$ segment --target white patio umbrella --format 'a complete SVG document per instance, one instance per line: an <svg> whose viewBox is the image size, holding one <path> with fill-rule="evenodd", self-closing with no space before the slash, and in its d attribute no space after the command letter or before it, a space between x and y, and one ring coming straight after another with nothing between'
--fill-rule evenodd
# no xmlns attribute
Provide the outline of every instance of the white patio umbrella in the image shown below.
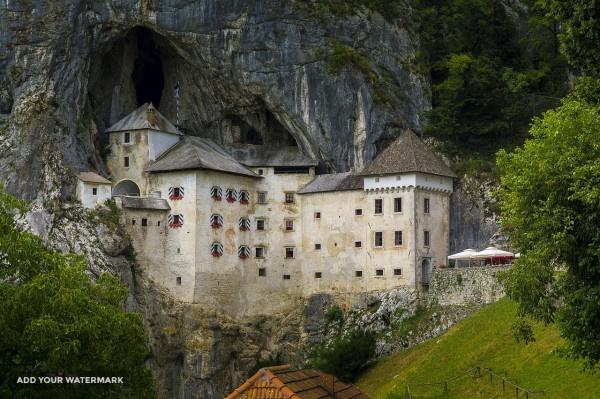
<svg viewBox="0 0 600 399"><path fill-rule="evenodd" d="M472 258L479 259L484 259L491 258L493 261L493 258L514 258L514 253L506 251L493 247L489 247L474 254Z"/></svg>
<svg viewBox="0 0 600 399"><path fill-rule="evenodd" d="M460 252L448 256L449 261L450 260L469 260L469 265L470 267L470 262L473 257L474 254L478 252L472 249L466 249Z"/></svg>

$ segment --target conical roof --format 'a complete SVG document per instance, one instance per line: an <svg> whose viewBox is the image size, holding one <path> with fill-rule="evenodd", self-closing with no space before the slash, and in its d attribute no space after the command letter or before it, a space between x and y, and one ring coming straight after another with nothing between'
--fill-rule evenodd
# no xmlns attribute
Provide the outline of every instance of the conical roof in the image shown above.
<svg viewBox="0 0 600 399"><path fill-rule="evenodd" d="M145 103L110 127L105 132L114 132L149 129L175 134L181 134L174 125L155 108L152 103ZM155 115L149 118L149 114L153 113Z"/></svg>
<svg viewBox="0 0 600 399"><path fill-rule="evenodd" d="M368 165L363 170L360 174L364 176L371 175L380 175L418 172L450 177L456 177L456 174L446 165L444 161L425 145L410 129L406 129L401 133L399 137L395 140Z"/></svg>

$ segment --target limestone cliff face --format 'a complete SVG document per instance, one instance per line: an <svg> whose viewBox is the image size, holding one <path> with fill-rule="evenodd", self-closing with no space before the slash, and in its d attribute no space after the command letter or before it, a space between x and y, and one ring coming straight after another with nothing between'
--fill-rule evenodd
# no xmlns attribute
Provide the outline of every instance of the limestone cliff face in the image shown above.
<svg viewBox="0 0 600 399"><path fill-rule="evenodd" d="M175 122L177 115L173 88L180 83L180 123L188 134L207 136L221 142L261 140L274 143L295 141L304 152L318 158L322 167L337 170L359 167L374 155L378 141L395 136L401 127L421 128L421 113L430 106L422 80L408 69L416 47L404 28L388 23L378 14L363 10L353 16L325 19L311 13L306 1L263 0L139 1L57 1L41 3L21 0L6 0L0 7L0 177L11 191L27 198L67 196L71 189L64 184L70 168L102 168L102 130L145 100L153 100L161 112ZM349 46L368 63L378 83L378 89L389 96L385 101L375 101L372 82L350 62L337 73L326 72L327 60L337 56L334 49Z"/></svg>

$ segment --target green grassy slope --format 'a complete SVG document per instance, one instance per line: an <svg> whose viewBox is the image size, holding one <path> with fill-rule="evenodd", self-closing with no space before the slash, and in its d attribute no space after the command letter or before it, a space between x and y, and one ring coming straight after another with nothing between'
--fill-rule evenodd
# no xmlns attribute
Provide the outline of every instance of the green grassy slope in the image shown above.
<svg viewBox="0 0 600 399"><path fill-rule="evenodd" d="M459 323L441 336L409 349L385 358L364 374L357 383L372 399L383 398L394 391L402 394L394 397L403 398L407 381L416 398L494 398L515 397L514 390L502 396L498 379L491 386L488 378L475 378L469 375L449 384L449 395L441 395L442 388L412 387L416 384L450 379L477 365L481 365L532 391L545 390L544 398L600 398L600 374L591 374L582 370L582 363L561 358L552 352L562 343L556 327L535 326L536 342L529 345L515 342L512 335L511 326L516 314L516 305L507 298L487 307Z"/></svg>

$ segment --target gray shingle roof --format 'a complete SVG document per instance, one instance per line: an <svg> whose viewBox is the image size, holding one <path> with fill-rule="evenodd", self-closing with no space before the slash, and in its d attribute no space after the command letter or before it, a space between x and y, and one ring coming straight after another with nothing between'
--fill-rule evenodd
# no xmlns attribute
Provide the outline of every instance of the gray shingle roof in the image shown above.
<svg viewBox="0 0 600 399"><path fill-rule="evenodd" d="M181 134L173 124L157 110L155 108L151 103L145 103L113 125L106 130L106 132L115 132L135 130L146 129L151 129L176 134ZM155 116L154 121L148 121L148 111L154 112Z"/></svg>
<svg viewBox="0 0 600 399"><path fill-rule="evenodd" d="M286 147L271 147L263 145L249 145L242 147L233 147L231 150L233 157L243 164L250 167L271 166L269 167L284 166L314 166L318 163L313 159L300 153L297 147L290 146Z"/></svg>
<svg viewBox="0 0 600 399"><path fill-rule="evenodd" d="M456 174L446 165L444 161L431 150L410 130L407 129L370 163L360 174L364 176L369 175L379 175L414 172L419 172L450 177L456 177Z"/></svg>
<svg viewBox="0 0 600 399"><path fill-rule="evenodd" d="M353 190L363 190L363 177L350 172L346 172L344 173L325 174L316 176L315 179L303 187L297 192L300 194L305 194L336 191Z"/></svg>
<svg viewBox="0 0 600 399"><path fill-rule="evenodd" d="M209 139L205 138L190 136L184 136L180 142L163 154L154 162L149 165L146 171L151 172L164 172L180 170L201 169L205 169L219 171L226 173L256 177L260 177L241 164L218 145Z"/></svg>
<svg viewBox="0 0 600 399"><path fill-rule="evenodd" d="M92 183L105 184L111 184L111 181L101 176L94 172L88 171L84 172L80 172L78 175L78 179L84 182Z"/></svg>
<svg viewBox="0 0 600 399"><path fill-rule="evenodd" d="M121 196L122 206L125 208L146 209L161 210L169 210L171 209L168 203L165 199L148 197Z"/></svg>

